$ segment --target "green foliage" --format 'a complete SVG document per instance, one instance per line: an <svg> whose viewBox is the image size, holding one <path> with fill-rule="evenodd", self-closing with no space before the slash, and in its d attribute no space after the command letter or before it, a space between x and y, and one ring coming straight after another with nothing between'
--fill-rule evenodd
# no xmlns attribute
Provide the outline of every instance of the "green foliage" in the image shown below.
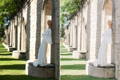
<svg viewBox="0 0 120 80"><path fill-rule="evenodd" d="M60 19L61 23L61 37L65 36L64 35L64 31L62 27L64 27L69 21L77 12L81 10L84 4L87 0L61 0L61 14L59 15L61 15Z"/></svg>
<svg viewBox="0 0 120 80"><path fill-rule="evenodd" d="M4 36L4 27L3 29L2 25L0 25L0 40L1 42Z"/></svg>
<svg viewBox="0 0 120 80"><path fill-rule="evenodd" d="M63 24L67 23L65 22L68 21L70 19L72 19L70 18L74 16L73 15L77 13L83 6L84 4L87 0L68 0L62 5L61 3L61 23ZM62 1L61 0L61 2L62 2Z"/></svg>
<svg viewBox="0 0 120 80"><path fill-rule="evenodd" d="M7 21L12 19L18 12L19 10L20 12L20 10L24 4L24 2L27 0L0 0L0 40L4 35L4 25ZM5 17L7 19L5 22Z"/></svg>

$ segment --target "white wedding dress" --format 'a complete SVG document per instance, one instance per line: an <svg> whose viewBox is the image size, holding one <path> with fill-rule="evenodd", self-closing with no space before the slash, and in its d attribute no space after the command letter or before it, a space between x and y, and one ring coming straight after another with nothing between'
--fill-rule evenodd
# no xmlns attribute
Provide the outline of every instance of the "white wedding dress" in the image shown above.
<svg viewBox="0 0 120 80"><path fill-rule="evenodd" d="M49 28L47 29L46 30L42 35L42 41L40 47L39 46L38 56L37 60L33 62L33 64L36 68L39 64L41 66L45 66L47 63L46 59L47 61L46 57L47 45L48 44L52 44L52 40L51 29Z"/></svg>
<svg viewBox="0 0 120 80"><path fill-rule="evenodd" d="M104 33L101 38L102 39L101 43L98 54L98 58L95 60L98 61L94 64L97 66L99 65L100 66L105 66L111 63L110 62L108 59L110 55L111 57L110 50L112 50L107 48L111 48L110 47L112 43L112 32L111 28L108 28ZM108 57L108 55L109 55L109 56ZM109 63L108 64L108 62L109 62Z"/></svg>

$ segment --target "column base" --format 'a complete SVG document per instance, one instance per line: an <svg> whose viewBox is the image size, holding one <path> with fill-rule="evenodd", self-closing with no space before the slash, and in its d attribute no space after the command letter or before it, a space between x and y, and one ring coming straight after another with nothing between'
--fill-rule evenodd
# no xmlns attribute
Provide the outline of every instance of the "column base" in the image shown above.
<svg viewBox="0 0 120 80"><path fill-rule="evenodd" d="M112 65L104 66L94 66L93 63L88 63L86 67L87 69L87 74L94 77L105 78L114 78L115 76L115 69L114 65L110 64Z"/></svg>
<svg viewBox="0 0 120 80"><path fill-rule="evenodd" d="M26 53L21 51L13 51L12 56L13 57L19 59L26 59Z"/></svg>
<svg viewBox="0 0 120 80"><path fill-rule="evenodd" d="M10 52L14 52L12 51L16 50L16 48L10 47L8 47L8 51Z"/></svg>
<svg viewBox="0 0 120 80"><path fill-rule="evenodd" d="M69 52L74 52L72 51L76 50L76 48L70 47L68 49Z"/></svg>
<svg viewBox="0 0 120 80"><path fill-rule="evenodd" d="M72 58L81 59L86 59L86 52L84 51L73 51L72 56L74 57Z"/></svg>
<svg viewBox="0 0 120 80"><path fill-rule="evenodd" d="M15 48L14 48L4 43L2 43L5 48L10 52L14 51L15 50L17 49Z"/></svg>
<svg viewBox="0 0 120 80"><path fill-rule="evenodd" d="M54 78L55 70L54 72L55 68L54 65L49 64L45 66L41 66L35 67L33 66L33 62L27 62L26 65L26 74L30 76L41 78Z"/></svg>
<svg viewBox="0 0 120 80"><path fill-rule="evenodd" d="M116 69L115 73L116 71L115 76L116 74L115 78L118 80L120 80L120 65L116 65Z"/></svg>

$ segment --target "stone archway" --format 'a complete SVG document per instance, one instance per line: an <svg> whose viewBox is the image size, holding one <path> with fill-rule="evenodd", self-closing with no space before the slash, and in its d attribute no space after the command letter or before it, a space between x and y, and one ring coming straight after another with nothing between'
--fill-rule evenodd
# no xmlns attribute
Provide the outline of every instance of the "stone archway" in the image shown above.
<svg viewBox="0 0 120 80"><path fill-rule="evenodd" d="M113 13L112 8L112 0L103 0L101 1L99 0L97 4L98 4L97 9L98 13L96 13L97 15L96 14L97 20L96 24L97 23L96 27L97 25L96 29L97 27L96 38L95 36L96 40L95 43L96 41L95 47L96 45L95 50L96 50L95 53L95 58L93 62L90 62L90 63L87 68L88 68L87 71L88 69L88 74L95 77L110 78L114 78L115 73L114 70L114 65L112 65L112 62L114 61L112 61L114 57L115 56L110 54L112 54L111 47L112 46L111 44L107 50L107 53L104 55L102 56L105 57L107 63L105 64L98 63L101 61L103 62L102 57L101 59L97 57L101 56L99 54L99 50L102 43L101 44L103 37L102 39L103 35L102 34L106 32L108 29L108 21L111 21L112 24L112 15L113 15L112 11Z"/></svg>
<svg viewBox="0 0 120 80"><path fill-rule="evenodd" d="M101 30L101 37L102 35L108 27L108 23L110 20L112 25L112 0L105 0L104 3L102 11L102 19L101 23L102 21ZM113 63L114 62L113 58L114 60L114 54L112 54L112 45L108 47L107 52L107 56L106 54L107 58L107 62L109 63Z"/></svg>
<svg viewBox="0 0 120 80"><path fill-rule="evenodd" d="M43 7L41 17L41 35L42 37L42 34L48 27L47 21L50 20L52 21L52 0L46 0L45 2L44 0ZM46 57L47 61L46 59L47 62L46 63L50 64L51 62L51 46L49 43L47 46ZM43 38L41 38L41 39L42 39Z"/></svg>
<svg viewBox="0 0 120 80"><path fill-rule="evenodd" d="M38 8L33 8L35 7L31 6L31 13L30 15L32 15L31 17L31 19L35 21L32 21L31 22L30 28L31 32L29 33L33 33L30 36L30 61L27 62L26 67L26 74L32 76L43 78L54 78L55 80L59 80L59 1L47 0L42 1L40 0L34 0L30 3L38 6L36 7ZM34 67L32 63L34 62L35 57L38 52L39 46L37 46L41 43L42 33L44 32L48 25L47 24L47 20L52 20L52 24L53 23L51 28L52 32L52 45L49 46L49 50L47 50L47 53L51 53L46 57L48 58L49 56L48 62L49 63L44 66L40 66ZM35 13L37 10L37 20L36 18L36 14L33 14L32 13L32 12ZM50 50L50 46L52 47ZM39 39L39 43L38 41ZM39 4L41 5L38 5Z"/></svg>

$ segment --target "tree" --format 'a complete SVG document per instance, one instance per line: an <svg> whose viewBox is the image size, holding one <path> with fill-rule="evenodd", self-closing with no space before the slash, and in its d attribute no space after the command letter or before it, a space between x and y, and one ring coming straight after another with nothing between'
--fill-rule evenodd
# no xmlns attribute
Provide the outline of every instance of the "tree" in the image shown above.
<svg viewBox="0 0 120 80"><path fill-rule="evenodd" d="M27 0L0 0L0 37L1 39L4 35L4 28L5 28L4 24L5 24L9 21L20 11L24 4ZM6 18L6 22L5 20Z"/></svg>
<svg viewBox="0 0 120 80"><path fill-rule="evenodd" d="M75 15L76 15L77 12L80 11L80 8L81 10L84 4L87 0L61 0L61 12L60 16L61 14L60 21L62 26L61 27L61 31L64 32L63 29L65 28L63 28L66 23L68 23L71 18ZM63 37L64 34L65 33L61 33Z"/></svg>

